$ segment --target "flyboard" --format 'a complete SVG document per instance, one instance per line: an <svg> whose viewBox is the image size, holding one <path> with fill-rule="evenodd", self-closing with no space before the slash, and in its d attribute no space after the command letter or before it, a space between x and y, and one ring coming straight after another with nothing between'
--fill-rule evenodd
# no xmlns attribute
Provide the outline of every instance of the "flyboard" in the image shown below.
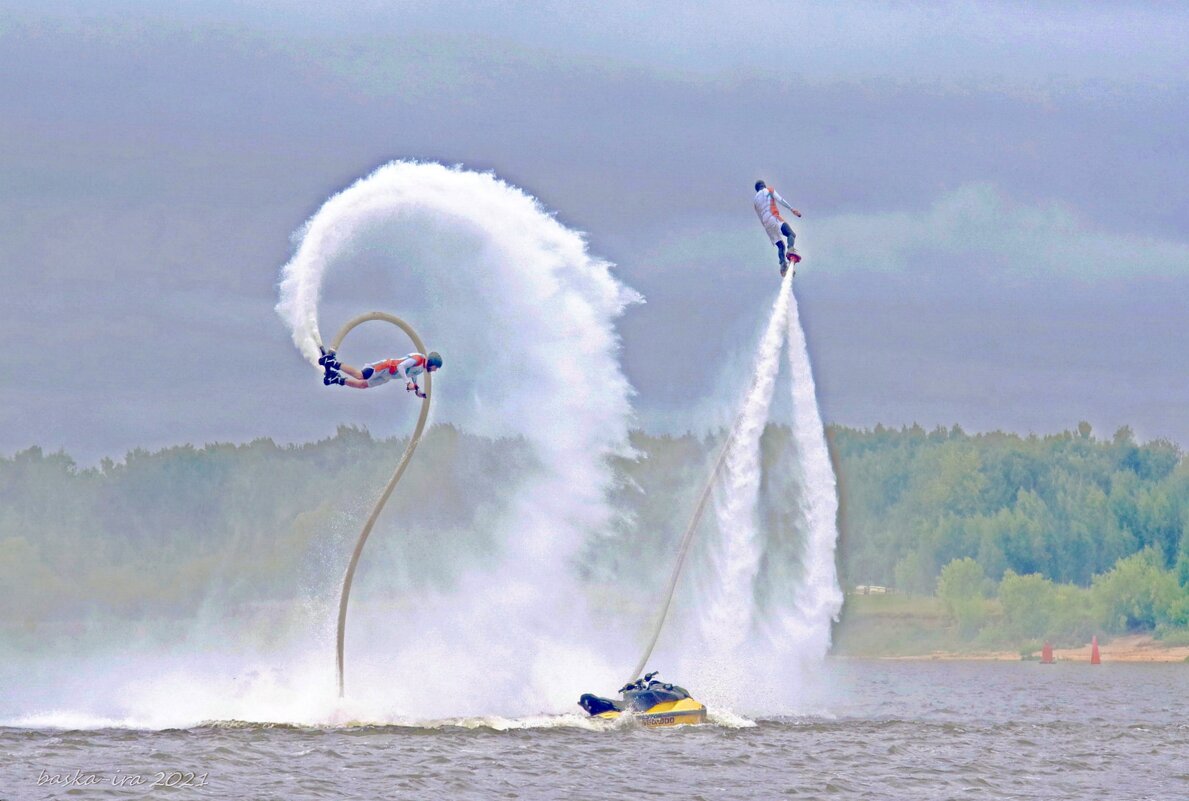
<svg viewBox="0 0 1189 801"><path fill-rule="evenodd" d="M791 264L795 276L796 266L802 261L802 257L796 250L789 248L785 258L781 265L780 274L783 278L788 271Z"/></svg>

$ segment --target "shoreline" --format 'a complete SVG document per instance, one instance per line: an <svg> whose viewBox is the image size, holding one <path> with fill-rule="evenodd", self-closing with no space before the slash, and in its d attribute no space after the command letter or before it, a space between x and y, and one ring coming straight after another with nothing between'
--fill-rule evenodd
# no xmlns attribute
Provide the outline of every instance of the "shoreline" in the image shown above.
<svg viewBox="0 0 1189 801"><path fill-rule="evenodd" d="M1189 645L1165 645L1149 635L1127 635L1099 643L1101 662L1152 663L1189 663ZM834 658L851 659L866 659L884 661L1018 661L1039 662L1039 650L1033 657L1023 658L1018 651L936 651L922 654L904 655L841 655ZM1086 644L1077 648L1053 648L1054 662L1079 662L1089 664L1092 645Z"/></svg>

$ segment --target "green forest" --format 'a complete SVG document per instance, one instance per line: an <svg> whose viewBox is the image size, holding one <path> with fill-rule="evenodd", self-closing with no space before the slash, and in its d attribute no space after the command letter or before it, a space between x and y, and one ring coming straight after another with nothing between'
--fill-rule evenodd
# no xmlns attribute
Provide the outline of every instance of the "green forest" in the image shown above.
<svg viewBox="0 0 1189 801"><path fill-rule="evenodd" d="M998 433L969 435L959 429L831 429L831 439L842 485L842 532L839 565L848 585L873 584L894 588L905 594L934 595L959 640L988 647L1038 645L1042 639L1069 645L1085 643L1093 633L1153 632L1158 637L1189 642L1189 466L1177 445L1159 440L1139 445L1127 426L1108 439L1097 439L1084 421L1073 431L1042 437Z"/></svg>
<svg viewBox="0 0 1189 801"><path fill-rule="evenodd" d="M1101 439L1084 422L1075 430L1047 436L966 433L959 428L828 428L840 489L838 567L845 588L878 584L901 598L929 598L942 611L950 635L972 644L1020 644L1043 638L1083 643L1090 633L1151 632L1158 637L1189 638L1189 465L1178 447L1165 441L1138 443L1127 427ZM354 536L405 443L346 427L321 442L282 446L269 440L129 452L123 459L80 468L68 455L31 448L0 460L0 618L11 631L100 618L175 620L195 615L214 593L230 604L280 604L334 590ZM499 553L491 522L503 513L506 481L538 469L525 443L489 440L440 425L431 430L370 544L369 558L386 566L363 577L364 590L411 593L448 587L459 574ZM648 598L657 587L722 437L656 436L635 432L632 455L614 457L613 507L619 511L610 530L593 532L576 569L594 593L616 588ZM796 559L795 507L800 490L791 430L770 424L763 437L762 508L769 551ZM785 575L772 568L759 592L778 592ZM849 602L843 618L860 608Z"/></svg>

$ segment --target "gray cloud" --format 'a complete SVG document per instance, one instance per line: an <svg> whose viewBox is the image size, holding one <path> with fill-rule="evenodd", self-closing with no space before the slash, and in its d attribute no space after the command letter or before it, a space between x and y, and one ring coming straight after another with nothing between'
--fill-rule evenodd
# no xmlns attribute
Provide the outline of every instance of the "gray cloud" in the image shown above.
<svg viewBox="0 0 1189 801"><path fill-rule="evenodd" d="M775 260L749 208L750 183L763 174L808 213L799 226L808 260L798 288L832 419L1050 429L1084 418L1189 442L1184 415L1186 347L1172 329L1185 315L1184 253L1189 235L1189 144L1182 125L1189 105L1183 11L1163 4L962 4L941 15L925 4L764 4L726 11L710 6L612 4L582 15L570 4L481 4L447 13L437 5L107 4L9 4L0 27L0 75L0 334L22 345L45 382L0 382L0 452L36 442L90 454L190 439L321 436L343 419L401 430L381 398L346 409L313 385L272 315L277 267L289 257L289 235L327 196L391 157L422 157L493 170L539 196L649 298L622 321L625 362L647 422L675 429L698 422L725 382L705 365L725 353L743 354L775 281ZM362 274L333 288L344 314L368 293ZM1110 364L1125 369L1125 380L1103 383Z"/></svg>

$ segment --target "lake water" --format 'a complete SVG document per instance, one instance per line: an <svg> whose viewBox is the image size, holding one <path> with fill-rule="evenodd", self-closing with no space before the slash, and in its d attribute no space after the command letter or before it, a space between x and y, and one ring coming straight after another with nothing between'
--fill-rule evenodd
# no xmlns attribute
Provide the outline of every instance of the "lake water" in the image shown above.
<svg viewBox="0 0 1189 801"><path fill-rule="evenodd" d="M1189 664L1066 664L831 660L826 664L828 691L814 702L822 713L797 717L741 716L719 710L716 725L648 731L629 724L595 725L579 716L460 721L418 726L295 727L210 722L183 729L157 731L108 728L82 731L23 724L0 727L0 798L10 801L53 798L372 799L913 799L1189 799ZM164 789L152 783L189 785Z"/></svg>

